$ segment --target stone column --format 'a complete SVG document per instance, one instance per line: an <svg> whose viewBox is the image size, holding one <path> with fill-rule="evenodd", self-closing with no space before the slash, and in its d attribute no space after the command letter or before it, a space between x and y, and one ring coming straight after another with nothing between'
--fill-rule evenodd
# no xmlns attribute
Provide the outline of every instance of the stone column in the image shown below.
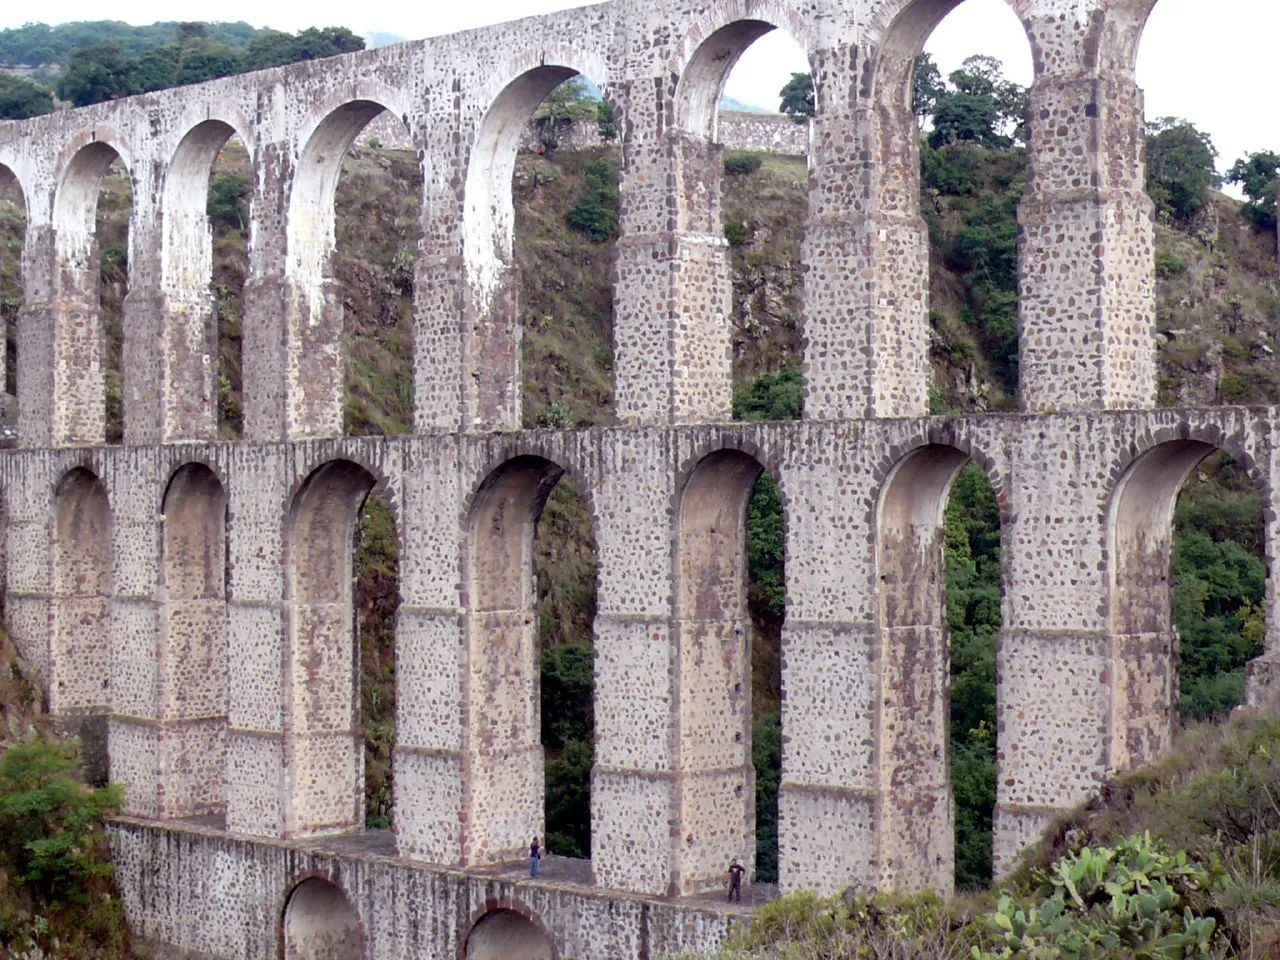
<svg viewBox="0 0 1280 960"><path fill-rule="evenodd" d="M162 816L165 753L170 748L161 725L159 708L160 676L165 667L161 654L161 626L156 594L161 556L159 503L163 494L163 484L148 454L139 453L116 465L118 471L110 484L112 516L110 549L113 560L112 592L109 609L110 661L110 719L107 733L112 780L128 783L125 812L136 816Z"/></svg>
<svg viewBox="0 0 1280 960"><path fill-rule="evenodd" d="M254 193L250 207L252 241L249 259L249 272L244 289L244 316L242 325L244 428L244 440L251 442L276 442L287 438L285 407L287 392L285 354L285 266L287 254L286 217L288 190L292 176L292 160L288 143L267 143L260 146L254 159Z"/></svg>
<svg viewBox="0 0 1280 960"><path fill-rule="evenodd" d="M912 114L895 91L911 65L884 53L877 81L884 89L873 103L859 75L859 64L844 50L814 53L818 101L811 140L809 209L803 250L805 314L805 418L815 420L926 415L931 371L928 356L928 233L919 211L919 132Z"/></svg>
<svg viewBox="0 0 1280 960"><path fill-rule="evenodd" d="M458 585L461 567L458 451L455 439L417 440L406 451L399 582L401 599L396 626L396 741L393 754L395 826L399 856L426 862L453 864L463 862L462 833L470 820L464 808L466 765L463 744L465 637Z"/></svg>
<svg viewBox="0 0 1280 960"><path fill-rule="evenodd" d="M1038 49L1039 74L1029 93L1028 188L1019 211L1020 392L1023 409L1029 413L1097 409L1142 409L1154 407L1156 397L1155 291L1153 206L1144 188L1145 131L1143 97L1133 77L1131 61L1119 66L1098 58L1094 21L1055 16L1026 21Z"/></svg>
<svg viewBox="0 0 1280 960"><path fill-rule="evenodd" d="M675 532L672 500L675 479L670 435L647 432L605 435L600 486L593 499L598 518L599 583L595 627L595 764L592 775L592 863L596 883L607 888L657 895L686 893L679 851L690 837L681 815L681 783L678 753L679 669L678 643L672 621L675 590L672 543Z"/></svg>
<svg viewBox="0 0 1280 960"><path fill-rule="evenodd" d="M161 320L148 346L156 355L155 383L151 392L134 401L145 399L155 408L156 442L216 439L218 423L218 336L214 297L211 287L213 259L213 234L203 203L196 207L171 195L172 209L164 209L159 226L162 251L154 315ZM138 225L139 235L149 242L157 227ZM131 346L126 328L125 371L130 369ZM134 330L144 330L144 325L134 322ZM134 418L126 417L126 432Z"/></svg>
<svg viewBox="0 0 1280 960"><path fill-rule="evenodd" d="M284 516L290 485L285 458L268 448L235 450L229 460L229 507L228 522L230 582L227 610L228 621L229 697L227 780L227 826L230 831L262 836L284 836L290 811L286 790L284 659Z"/></svg>
<svg viewBox="0 0 1280 960"><path fill-rule="evenodd" d="M436 162L451 162L460 165L451 189L445 176L425 176L421 219L423 236L415 271L414 310L414 410L415 432L421 435L462 431L469 421L464 408L464 395L470 387L465 378L468 352L463 324L465 273L462 246L459 185L465 178L456 146L446 135L453 127L441 118L426 122L428 141L426 149Z"/></svg>
<svg viewBox="0 0 1280 960"><path fill-rule="evenodd" d="M669 105L658 81L625 81L613 88L625 137L621 178L621 234L617 244L615 303L615 364L617 417L625 424L721 422L729 420L732 394L730 323L732 292L728 247L719 213L724 150L704 137L669 127Z"/></svg>
<svg viewBox="0 0 1280 960"><path fill-rule="evenodd" d="M797 459L783 465L780 480L786 506L787 614L783 630L783 755L779 802L779 872L783 891L807 889L830 895L851 887L874 888L881 882L879 824L883 804L877 758L880 654L877 641L872 568L873 533L868 522L874 500L874 482L867 467L861 428L814 424L794 449L822 450L822 457Z"/></svg>
<svg viewBox="0 0 1280 960"><path fill-rule="evenodd" d="M185 376L179 368L187 363L199 370L209 368L209 344L202 338L190 343L184 315L168 316L168 300L163 285L163 215L152 199L156 193L146 181L150 171L138 171L129 234L129 289L124 303L122 365L124 440L129 445L148 445L184 439L213 439L213 430L200 430L199 414L208 409L209 385ZM198 416L184 415L183 406ZM176 351L172 348L175 340L182 344Z"/></svg>
<svg viewBox="0 0 1280 960"><path fill-rule="evenodd" d="M250 252L250 276L246 283L243 352L245 404L245 440L264 442L338 436L342 434L344 373L342 292L328 271L330 250L323 253L322 262L296 264L302 254L289 246L291 237L323 229L308 216L296 225L288 222L295 167L290 143L268 143L260 147L255 162L255 191L251 209L253 241ZM324 247L314 236L308 236L309 247Z"/></svg>
<svg viewBox="0 0 1280 960"><path fill-rule="evenodd" d="M3 476L6 561L5 627L23 660L34 672L44 689L48 690L51 671L53 568L53 493L56 477L49 477L47 464L11 457Z"/></svg>
<svg viewBox="0 0 1280 960"><path fill-rule="evenodd" d="M1004 544L1004 622L997 653L997 801L994 826L995 875L1007 874L1026 845L1035 841L1054 816L1089 797L1114 769L1112 734L1115 661L1108 630L1103 518L1110 493L1107 451L1117 447L1100 437L1106 426L1066 417L1024 425L1024 439L1009 444L1014 454Z"/></svg>
<svg viewBox="0 0 1280 960"><path fill-rule="evenodd" d="M105 435L105 398L103 376L103 338L99 305L99 260L97 244L91 234L78 244L62 243L52 224L30 222L24 247L24 300L19 319L18 348L19 439L23 447L53 447L103 444Z"/></svg>

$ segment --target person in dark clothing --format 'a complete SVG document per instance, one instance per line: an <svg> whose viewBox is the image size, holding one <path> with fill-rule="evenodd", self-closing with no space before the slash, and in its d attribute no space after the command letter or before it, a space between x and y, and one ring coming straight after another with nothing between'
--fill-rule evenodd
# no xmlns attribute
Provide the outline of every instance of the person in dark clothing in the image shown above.
<svg viewBox="0 0 1280 960"><path fill-rule="evenodd" d="M530 877L538 877L540 872L541 851L538 838L535 836L532 840L530 848Z"/></svg>
<svg viewBox="0 0 1280 960"><path fill-rule="evenodd" d="M745 870L735 857L731 863L728 871L729 877L729 888L728 897L729 901L736 900L741 903L741 883Z"/></svg>

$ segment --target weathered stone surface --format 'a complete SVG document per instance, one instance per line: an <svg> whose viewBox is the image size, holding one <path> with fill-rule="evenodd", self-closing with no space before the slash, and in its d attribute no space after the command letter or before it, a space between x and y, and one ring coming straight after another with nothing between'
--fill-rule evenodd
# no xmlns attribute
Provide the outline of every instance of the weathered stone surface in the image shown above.
<svg viewBox="0 0 1280 960"><path fill-rule="evenodd" d="M966 461L980 463L996 488L1003 520L1004 626L998 657L997 868L1005 869L1048 819L1119 770L1160 756L1175 729L1177 635L1171 619L1170 516L1181 480L1209 452L1227 450L1264 496L1268 559L1280 541L1280 409L1154 411L1152 207L1142 192L1142 99L1132 75L1138 37L1153 0L1014 0L1036 60L1020 256L1023 415L928 420L928 239L919 211L917 132L908 106L911 63L952 0L616 0L612 3L0 125L0 176L21 185L28 216L18 362L19 450L0 453L7 626L63 726L83 733L101 770L130 785L127 819L113 829L121 887L138 936L179 956L441 956L653 957L720 942L730 921L712 909L656 899L714 889L729 858L755 853L742 507L760 471L779 480L787 523L780 859L782 888L951 887L954 826L947 757L948 652L940 526L949 484ZM530 115L546 92L577 71L601 85L616 112L623 159L615 306L617 430L520 433L519 281L512 254L511 169ZM729 426L728 260L719 211L725 127L715 117L722 80L745 48L769 28L786 28L807 51L817 79L805 258L805 422ZM342 438L343 306L331 273L334 189L344 150L382 112L403 129L424 166L423 239L415 275L415 436L393 439ZM548 492L563 473L587 500L599 554L592 885L495 880L493 864L516 857L544 827L530 540ZM374 488L391 504L400 543L394 851L360 854L362 763L352 626L351 534L361 502ZM233 132L246 143L255 171L244 344L246 442L217 445L206 193L212 159ZM119 158L134 182L124 360L125 447L106 448L94 208L101 175ZM1280 704L1280 630L1273 576L1266 601L1267 653L1250 668L1249 702L1266 709Z"/></svg>

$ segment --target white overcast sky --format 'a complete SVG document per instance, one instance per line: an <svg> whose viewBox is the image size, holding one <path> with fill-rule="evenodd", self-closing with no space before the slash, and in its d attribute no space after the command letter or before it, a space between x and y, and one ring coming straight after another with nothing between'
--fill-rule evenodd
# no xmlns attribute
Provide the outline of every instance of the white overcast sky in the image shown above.
<svg viewBox="0 0 1280 960"><path fill-rule="evenodd" d="M1183 116L1211 133L1224 168L1247 151L1280 148L1280 110L1273 107L1274 68L1269 51L1280 33L1280 2L1260 0L1159 0L1148 26L1140 54L1139 81L1146 91L1148 117ZM49 0L32 8L17 2L0 4L0 28L18 26L31 19L52 23L109 17L141 25L160 20L243 20L255 25L293 31L309 26L342 25L362 34L379 31L414 39L584 4L570 0L471 0L467 4L434 0L411 5L398 0L317 0L264 3L258 0L192 0L177 7L169 0L117 0L105 6L100 0ZM1030 52L1020 25L1005 0L965 0L941 25L927 45L946 74L971 53L987 53L1001 58L1010 77L1026 84L1031 78ZM730 79L728 94L745 103L776 109L779 90L791 72L808 69L798 47L784 34L771 34L750 49Z"/></svg>

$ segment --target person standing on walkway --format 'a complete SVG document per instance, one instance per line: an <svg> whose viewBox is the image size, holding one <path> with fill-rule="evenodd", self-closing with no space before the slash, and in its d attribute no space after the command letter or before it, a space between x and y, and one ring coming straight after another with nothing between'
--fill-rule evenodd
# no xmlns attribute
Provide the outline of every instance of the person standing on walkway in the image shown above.
<svg viewBox="0 0 1280 960"><path fill-rule="evenodd" d="M540 871L541 851L538 838L535 836L532 840L530 848L530 876L535 878L539 876Z"/></svg>
<svg viewBox="0 0 1280 960"><path fill-rule="evenodd" d="M740 865L738 860L735 857L731 862L728 872L729 876L729 887L728 898L730 902L736 900L741 903L741 882L745 869Z"/></svg>

